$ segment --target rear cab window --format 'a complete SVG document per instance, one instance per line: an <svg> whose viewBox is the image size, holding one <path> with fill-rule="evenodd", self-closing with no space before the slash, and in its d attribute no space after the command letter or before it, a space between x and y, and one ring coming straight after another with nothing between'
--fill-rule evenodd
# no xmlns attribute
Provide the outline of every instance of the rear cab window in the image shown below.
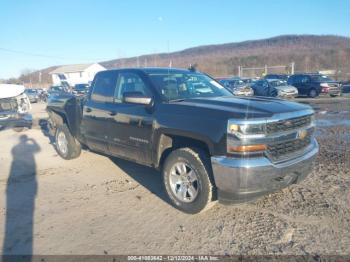
<svg viewBox="0 0 350 262"><path fill-rule="evenodd" d="M116 86L117 78L118 74L116 72L112 71L107 71L105 72L101 72L97 74L92 85L91 100L95 102L106 103L113 103L114 93L114 91Z"/></svg>

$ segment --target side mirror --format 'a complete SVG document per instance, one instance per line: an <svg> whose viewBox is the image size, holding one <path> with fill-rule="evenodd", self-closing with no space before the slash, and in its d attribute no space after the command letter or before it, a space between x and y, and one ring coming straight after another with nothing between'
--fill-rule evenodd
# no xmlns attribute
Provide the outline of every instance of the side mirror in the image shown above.
<svg viewBox="0 0 350 262"><path fill-rule="evenodd" d="M149 97L144 95L140 92L125 92L123 95L123 102L127 103L143 105L149 106L151 105L153 101L152 97Z"/></svg>

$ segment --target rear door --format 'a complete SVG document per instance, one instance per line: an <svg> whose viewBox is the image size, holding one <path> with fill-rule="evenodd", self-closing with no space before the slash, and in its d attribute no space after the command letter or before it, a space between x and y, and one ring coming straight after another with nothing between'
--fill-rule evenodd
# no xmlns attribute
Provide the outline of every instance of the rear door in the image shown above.
<svg viewBox="0 0 350 262"><path fill-rule="evenodd" d="M114 91L115 89L117 77L117 71L105 71L97 74L92 85L92 89L91 93L86 102L83 108L83 115L81 127L81 131L82 135L86 138L86 142L89 147L94 150L105 152L107 152L107 142L109 138L108 133L107 122L110 116L110 112L109 107L113 102Z"/></svg>
<svg viewBox="0 0 350 262"><path fill-rule="evenodd" d="M135 92L145 96L154 96L147 80L144 76L137 72L130 71L119 72L114 98L114 104L109 107L111 114L109 117L109 136L110 138L108 146L111 153L140 163L151 164L152 156L151 152L152 144L152 131L154 116L152 110L143 105L124 103L123 100L123 94L127 92Z"/></svg>

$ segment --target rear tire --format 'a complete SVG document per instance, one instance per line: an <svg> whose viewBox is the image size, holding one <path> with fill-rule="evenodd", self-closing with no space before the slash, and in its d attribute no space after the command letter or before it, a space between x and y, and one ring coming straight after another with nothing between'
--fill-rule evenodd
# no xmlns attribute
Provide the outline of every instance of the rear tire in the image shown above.
<svg viewBox="0 0 350 262"><path fill-rule="evenodd" d="M311 89L309 92L308 96L312 98L314 98L318 95L316 90L315 89Z"/></svg>
<svg viewBox="0 0 350 262"><path fill-rule="evenodd" d="M76 158L80 155L81 151L81 146L79 142L73 137L68 128L66 124L63 124L58 127L56 131L55 138L55 147L58 154L64 159L68 160Z"/></svg>
<svg viewBox="0 0 350 262"><path fill-rule="evenodd" d="M180 148L170 153L170 154L166 159L163 168L163 185L172 205L178 209L186 213L193 214L201 212L213 206L215 198L215 191L214 182L212 178L212 172L209 158L205 152L199 149L189 148Z"/></svg>
<svg viewBox="0 0 350 262"><path fill-rule="evenodd" d="M20 132L24 131L25 128L23 127L14 127L13 129L14 131L19 133Z"/></svg>

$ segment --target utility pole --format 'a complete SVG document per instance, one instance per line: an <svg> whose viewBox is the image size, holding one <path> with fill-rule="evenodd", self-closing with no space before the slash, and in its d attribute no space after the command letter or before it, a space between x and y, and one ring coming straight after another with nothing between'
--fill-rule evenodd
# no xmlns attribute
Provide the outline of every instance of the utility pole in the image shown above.
<svg viewBox="0 0 350 262"><path fill-rule="evenodd" d="M170 52L170 48L169 39L167 42L167 52L168 58L170 58L170 55L169 56ZM172 66L172 61L173 60L169 59L170 61L169 62L169 68L173 67Z"/></svg>
<svg viewBox="0 0 350 262"><path fill-rule="evenodd" d="M293 75L295 72L295 62L292 62L291 65L291 74Z"/></svg>
<svg viewBox="0 0 350 262"><path fill-rule="evenodd" d="M42 87L42 73L43 72L39 71L39 83L41 89Z"/></svg>

